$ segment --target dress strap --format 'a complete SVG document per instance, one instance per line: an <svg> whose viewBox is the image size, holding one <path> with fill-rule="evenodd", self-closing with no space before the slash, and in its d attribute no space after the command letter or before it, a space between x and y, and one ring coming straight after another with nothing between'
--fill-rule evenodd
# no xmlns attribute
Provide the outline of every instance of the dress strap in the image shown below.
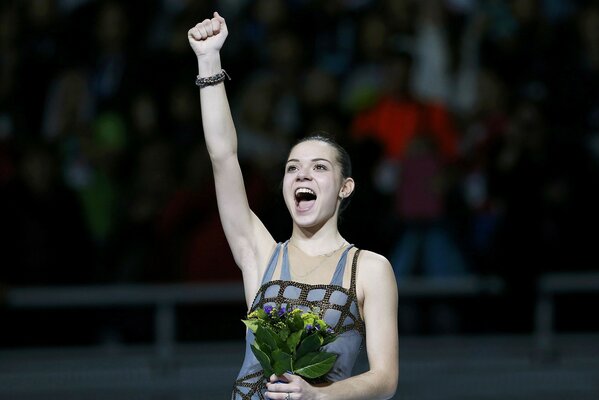
<svg viewBox="0 0 599 400"><path fill-rule="evenodd" d="M350 249L355 246L351 243L344 251L341 256L338 262L333 276L330 284L333 285L342 286L346 263L347 256Z"/></svg>
<svg viewBox="0 0 599 400"><path fill-rule="evenodd" d="M355 253L354 254L352 262L351 273L350 293L352 293L355 297L357 301L356 284L356 279L357 267L358 257L361 250L362 249L357 249Z"/></svg>
<svg viewBox="0 0 599 400"><path fill-rule="evenodd" d="M262 285L272 280L272 277L278 261L280 250L282 245L279 241L276 246L275 250L274 250L266 269L263 275L262 281L261 283ZM285 244L285 249L286 247L286 242Z"/></svg>
<svg viewBox="0 0 599 400"><path fill-rule="evenodd" d="M280 280L286 281L290 281L291 280L291 276L289 264L288 248L288 244L289 240L284 243L283 250L283 256L281 268Z"/></svg>

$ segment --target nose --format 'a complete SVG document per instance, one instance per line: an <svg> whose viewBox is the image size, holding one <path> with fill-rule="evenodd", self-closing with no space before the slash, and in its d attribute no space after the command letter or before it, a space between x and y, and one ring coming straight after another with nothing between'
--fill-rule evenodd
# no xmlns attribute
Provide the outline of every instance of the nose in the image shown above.
<svg viewBox="0 0 599 400"><path fill-rule="evenodd" d="M306 167L302 167L300 168L299 168L296 179L300 181L305 180L309 180L311 179L310 168Z"/></svg>

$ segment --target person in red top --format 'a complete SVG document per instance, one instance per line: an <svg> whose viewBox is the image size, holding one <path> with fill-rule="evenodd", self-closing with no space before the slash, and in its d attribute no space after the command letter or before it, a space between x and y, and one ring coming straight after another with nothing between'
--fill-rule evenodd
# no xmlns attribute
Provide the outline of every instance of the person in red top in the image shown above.
<svg viewBox="0 0 599 400"><path fill-rule="evenodd" d="M411 57L400 53L391 57L388 64L387 92L372 108L362 111L352 120L351 131L352 137L358 141L366 137L373 138L381 143L383 148L382 166L391 167L392 174L385 170L386 176L394 176L385 189L393 194L394 200L393 210L398 223L400 233L391 246L390 257L398 281L408 276L421 275L436 278L465 273L465 263L456 242L448 229L445 196L448 188L451 166L458 158L458 135L450 113L444 104L422 101L413 96L409 85L411 74ZM401 322L404 330L418 330L416 320ZM452 321L452 327L437 326L433 329L455 330L455 325ZM401 316L415 314L412 312L400 312Z"/></svg>
<svg viewBox="0 0 599 400"><path fill-rule="evenodd" d="M429 135L435 143L439 153L444 161L453 161L457 155L457 133L452 121L450 114L444 104L420 101L413 96L409 88L409 84L412 62L410 56L403 53L390 57L388 67L387 87L388 92L371 108L361 112L354 118L351 128L351 136L357 140L367 136L373 136L383 144L385 151L385 157L399 160L403 160L412 141L419 135Z"/></svg>

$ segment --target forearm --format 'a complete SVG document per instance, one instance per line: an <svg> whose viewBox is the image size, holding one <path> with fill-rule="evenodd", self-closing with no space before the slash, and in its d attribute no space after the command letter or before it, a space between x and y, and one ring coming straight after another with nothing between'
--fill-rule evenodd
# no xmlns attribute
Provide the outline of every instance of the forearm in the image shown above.
<svg viewBox="0 0 599 400"><path fill-rule="evenodd" d="M397 373L393 371L368 371L363 373L338 382L333 383L325 387L320 388L318 399L321 400L381 400L393 398L397 388Z"/></svg>
<svg viewBox="0 0 599 400"><path fill-rule="evenodd" d="M200 89L200 97L202 120L205 140L208 151L213 163L236 154L237 150L237 142L236 133L225 89L225 82L214 84ZM220 56L218 52L213 53L198 57L198 75L201 77L208 77L220 73L222 70Z"/></svg>

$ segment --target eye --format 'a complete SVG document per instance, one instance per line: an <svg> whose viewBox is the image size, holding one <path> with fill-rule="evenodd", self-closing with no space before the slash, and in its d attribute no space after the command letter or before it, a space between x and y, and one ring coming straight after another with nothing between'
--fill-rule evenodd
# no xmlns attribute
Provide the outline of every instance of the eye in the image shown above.
<svg viewBox="0 0 599 400"><path fill-rule="evenodd" d="M328 170L327 166L324 164L315 164L314 169L317 170L324 171Z"/></svg>
<svg viewBox="0 0 599 400"><path fill-rule="evenodd" d="M289 165L288 167L287 165L286 172L291 173L289 172L293 172L297 170L297 167L294 165Z"/></svg>

